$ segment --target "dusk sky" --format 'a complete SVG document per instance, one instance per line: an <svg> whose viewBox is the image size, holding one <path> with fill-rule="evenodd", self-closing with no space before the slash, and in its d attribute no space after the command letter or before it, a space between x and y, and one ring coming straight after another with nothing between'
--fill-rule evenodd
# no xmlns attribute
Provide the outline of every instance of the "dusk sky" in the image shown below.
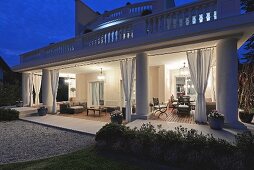
<svg viewBox="0 0 254 170"><path fill-rule="evenodd" d="M0 54L11 67L19 63L19 54L48 45L49 43L61 41L70 38L74 36L74 6L75 0L0 0ZM94 11L98 11L102 13L106 10L111 10L118 7L124 6L128 2L133 3L147 1L145 0L83 0L87 5L91 7ZM177 5L181 5L185 3L193 2L195 0L175 0Z"/></svg>

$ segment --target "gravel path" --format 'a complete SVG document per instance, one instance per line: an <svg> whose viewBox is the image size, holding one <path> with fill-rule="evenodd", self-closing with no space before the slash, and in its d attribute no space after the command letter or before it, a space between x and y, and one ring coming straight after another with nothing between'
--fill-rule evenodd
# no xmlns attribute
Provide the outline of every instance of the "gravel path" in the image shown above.
<svg viewBox="0 0 254 170"><path fill-rule="evenodd" d="M48 157L67 153L79 150L86 147L90 146L95 143L93 136L89 135L72 132L58 129L40 125L23 121L17 120L19 121L5 122L0 122L0 164L40 159Z"/></svg>

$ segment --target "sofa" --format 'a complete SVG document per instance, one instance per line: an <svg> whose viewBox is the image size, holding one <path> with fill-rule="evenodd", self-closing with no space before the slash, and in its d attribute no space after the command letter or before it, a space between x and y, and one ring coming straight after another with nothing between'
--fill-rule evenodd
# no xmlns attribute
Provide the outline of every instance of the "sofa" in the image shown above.
<svg viewBox="0 0 254 170"><path fill-rule="evenodd" d="M69 102L64 103L60 104L60 113L67 114L74 114L81 113L85 111L86 111L87 107L87 103L85 102L71 102L73 103Z"/></svg>

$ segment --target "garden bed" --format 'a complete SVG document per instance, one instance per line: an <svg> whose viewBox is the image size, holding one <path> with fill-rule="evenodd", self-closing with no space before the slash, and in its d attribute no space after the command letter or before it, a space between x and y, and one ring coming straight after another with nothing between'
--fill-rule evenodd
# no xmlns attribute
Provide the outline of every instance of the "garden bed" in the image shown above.
<svg viewBox="0 0 254 170"><path fill-rule="evenodd" d="M108 124L101 129L96 135L97 147L102 150L106 150L112 152L116 152L134 155L138 157L152 161L160 161L167 164L190 169L203 169L201 168L210 169L253 169L252 163L254 160L254 137L251 133L246 133L236 136L236 143L232 144L222 139L216 139L211 135L207 135L199 134L195 129L188 130L182 127L177 127L175 131L159 130L157 133L155 129L151 124L145 124L139 129L131 129L122 125L112 124Z"/></svg>

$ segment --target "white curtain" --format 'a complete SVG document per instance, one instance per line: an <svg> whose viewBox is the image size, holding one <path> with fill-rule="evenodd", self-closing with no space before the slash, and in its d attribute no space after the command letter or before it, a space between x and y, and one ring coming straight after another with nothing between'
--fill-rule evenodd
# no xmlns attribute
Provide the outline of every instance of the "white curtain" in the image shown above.
<svg viewBox="0 0 254 170"><path fill-rule="evenodd" d="M187 52L187 56L191 77L191 79L194 85L194 87L197 93L197 97L195 111L195 120L196 122L205 123L207 122L206 108L205 97L205 93L207 86L209 75L213 51L214 50L209 48L207 49L202 49L196 50L189 52Z"/></svg>
<svg viewBox="0 0 254 170"><path fill-rule="evenodd" d="M52 70L50 71L51 75L51 85L52 89L53 101L52 113L56 113L57 112L56 101L57 93L58 89L59 77L59 70Z"/></svg>
<svg viewBox="0 0 254 170"><path fill-rule="evenodd" d="M35 103L34 103L36 106L40 104L39 97L39 95L41 87L41 83L42 77L39 75L35 75L34 73L33 78L33 84L35 92Z"/></svg>
<svg viewBox="0 0 254 170"><path fill-rule="evenodd" d="M28 81L29 81L28 87L29 95L29 106L32 107L33 105L33 73L29 73Z"/></svg>
<svg viewBox="0 0 254 170"><path fill-rule="evenodd" d="M29 73L22 73L22 89L23 87L22 91L22 95L23 105L25 106L29 106L30 104L30 97L29 84L30 80Z"/></svg>
<svg viewBox="0 0 254 170"><path fill-rule="evenodd" d="M123 85L125 97L126 103L126 119L128 122L131 121L131 102L133 90L134 80L135 73L136 59L134 58L132 59L128 59L121 61L120 60L120 64L122 79Z"/></svg>
<svg viewBox="0 0 254 170"><path fill-rule="evenodd" d="M92 98L92 105L94 106L98 106L99 104L99 83L98 82L94 82L92 83L91 84Z"/></svg>

